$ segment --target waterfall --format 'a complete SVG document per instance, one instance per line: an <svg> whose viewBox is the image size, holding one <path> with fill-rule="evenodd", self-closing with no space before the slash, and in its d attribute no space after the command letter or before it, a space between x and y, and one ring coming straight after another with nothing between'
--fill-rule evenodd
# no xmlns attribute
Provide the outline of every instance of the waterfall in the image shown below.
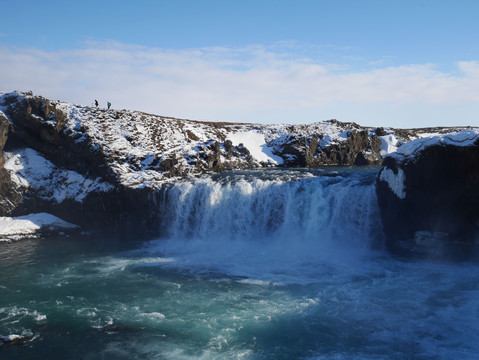
<svg viewBox="0 0 479 360"><path fill-rule="evenodd" d="M382 235L381 225L374 187L374 172L329 173L316 175L304 171L295 173L294 170L276 170L264 173L244 172L230 173L226 176L206 177L191 181L178 183L169 189L163 206L162 223L170 237L185 239L191 238L214 241L219 239L223 241L247 240L254 241L284 241L288 239L297 243L344 243L367 247L378 243Z"/></svg>

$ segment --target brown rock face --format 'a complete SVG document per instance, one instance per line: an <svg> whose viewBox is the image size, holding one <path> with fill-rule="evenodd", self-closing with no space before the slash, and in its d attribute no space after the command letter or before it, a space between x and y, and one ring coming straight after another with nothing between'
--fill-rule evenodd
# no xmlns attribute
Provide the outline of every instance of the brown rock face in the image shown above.
<svg viewBox="0 0 479 360"><path fill-rule="evenodd" d="M427 148L414 157L403 162L391 157L386 158L378 175L376 188L385 233L389 249L399 252L467 256L471 251L479 236L479 140L472 146L435 145ZM403 173L404 196L402 198L393 192L388 182L380 175L384 171L390 171L390 175Z"/></svg>
<svg viewBox="0 0 479 360"><path fill-rule="evenodd" d="M361 130L363 131L352 130L348 135L348 139L343 143L335 145L325 148L320 157L322 163L334 165L355 165L359 166L366 165L373 165L381 163L380 148L381 141L376 134L369 137L367 131Z"/></svg>
<svg viewBox="0 0 479 360"><path fill-rule="evenodd" d="M381 142L376 134L369 136L368 130L358 130L354 129L347 132L347 138L343 141L339 143L329 145L323 148L319 146L322 139L322 135L314 135L307 138L300 138L292 140L283 146L283 150L279 155L283 157L287 166L310 167L328 165L343 165L347 166L352 165L360 166L367 165L376 165L381 163L380 147ZM293 158L289 157L293 154Z"/></svg>

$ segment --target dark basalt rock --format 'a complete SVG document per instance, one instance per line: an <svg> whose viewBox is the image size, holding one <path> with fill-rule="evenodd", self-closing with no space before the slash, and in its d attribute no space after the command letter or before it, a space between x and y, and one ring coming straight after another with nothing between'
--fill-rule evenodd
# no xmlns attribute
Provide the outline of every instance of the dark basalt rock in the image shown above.
<svg viewBox="0 0 479 360"><path fill-rule="evenodd" d="M30 213L48 212L64 220L80 226L80 230L91 231L108 236L113 236L119 238L128 238L134 234L136 238L158 235L160 230L158 224L161 220L160 205L164 196L164 190L154 190L147 188L135 189L119 187L109 192L90 192L80 204L72 199L67 199L59 203L41 199L32 194L23 194L22 200L9 215L18 216Z"/></svg>
<svg viewBox="0 0 479 360"><path fill-rule="evenodd" d="M56 108L57 103L40 96L19 96L15 92L4 97L5 112L10 118L12 122L5 147L9 148L22 147L29 147L35 150L60 167L76 171L87 176L104 178L113 183L117 183L117 179L111 172L108 166L109 160L101 150L93 146L87 135L83 141L77 141L65 131L66 119L64 113Z"/></svg>
<svg viewBox="0 0 479 360"><path fill-rule="evenodd" d="M376 134L369 136L368 131L354 129L347 132L347 137L344 141L326 146L321 149L320 144L323 135L315 134L309 137L295 138L289 139L278 155L284 158L286 166L309 167L328 165L354 165L358 166L369 165L376 165L381 163L380 147L381 141Z"/></svg>
<svg viewBox="0 0 479 360"><path fill-rule="evenodd" d="M472 146L436 145L426 148L414 156L406 159L387 157L377 177L376 190L381 213L384 231L389 249L398 253L450 256L462 258L470 255L475 243L479 238L479 140ZM393 192L389 184L381 174L389 170L390 174L403 175L404 196L399 196Z"/></svg>
<svg viewBox="0 0 479 360"><path fill-rule="evenodd" d="M220 145L218 141L214 141L209 147L210 151L207 158L207 163L208 169L214 171L218 171L221 165L221 150Z"/></svg>
<svg viewBox="0 0 479 360"><path fill-rule="evenodd" d="M380 147L381 141L375 133L370 137L366 131L360 131L354 130L349 132L347 140L342 143L333 145L325 148L320 156L320 161L322 164L333 165L373 165L381 163Z"/></svg>
<svg viewBox="0 0 479 360"><path fill-rule="evenodd" d="M290 139L282 148L282 152L278 155L282 156L287 166L304 167L309 167L314 166L316 152L318 151L320 137L314 135L308 138L305 137L301 138L296 138Z"/></svg>
<svg viewBox="0 0 479 360"><path fill-rule="evenodd" d="M143 155L135 156L112 148L106 138L94 142L87 122L80 122L74 130L68 128L66 114L61 111L60 103L30 94L14 93L2 96L2 109L8 119L0 111L0 150L26 147L34 149L60 169L73 170L92 180L97 178L114 186L111 191L89 193L81 204L70 198L60 203L45 200L33 189L22 189L13 183L3 165L3 156L0 156L0 216L15 216L38 212L47 212L90 230L104 230L127 236L134 232L136 236L156 233L160 228L162 198L166 192L141 183L126 185L112 169L120 165L135 171L142 170ZM477 150L440 148L430 149L411 163L397 163L391 158L384 159L384 167L394 172L405 171L407 196L401 200L390 189L386 182L378 180L377 189L380 205L383 210L383 221L390 248L432 248L437 242L451 244L473 244L476 233L478 187ZM405 142L416 133L412 130L374 129L330 120L341 133L341 139L325 139L326 134L310 132L311 127L292 126L284 136L265 136L275 154L282 157L286 166L310 167L328 165L369 165L381 163L379 136L391 133ZM227 138L229 130L234 133L235 124L202 123L217 130L209 133L212 139L202 143L194 132L188 129L183 132L189 143L194 143L195 152L187 153L165 147L160 140L165 126L158 116L150 129L155 148L151 150L151 159L146 169L158 173L161 178L181 177L236 168L272 166L271 162L260 162L254 159L249 149L242 144L235 146ZM106 112L100 109L72 106L71 108L98 120L106 119ZM261 127L249 126L247 131L256 130L272 135L267 125ZM135 136L126 134L124 139L131 144L138 141ZM174 126L181 128L187 120L174 119ZM121 112L109 112L110 118L120 119ZM103 130L113 123L100 121Z"/></svg>
<svg viewBox="0 0 479 360"><path fill-rule="evenodd" d="M64 132L65 118L62 112L57 110L55 103L41 97L11 95L4 97L4 112L12 119L13 126L1 112L0 115L0 216L17 216L33 213L46 212L57 216L62 219L81 226L85 230L103 231L107 229L109 234L121 235L132 234L139 226L143 235L152 233L158 212L155 208L158 204L158 198L163 192L149 189L129 189L116 184L116 179L108 170L107 164L108 160L103 153L93 148L87 139L83 142L76 142ZM89 178L104 177L117 187L110 192L90 192L81 204L72 199L67 199L60 203L42 199L30 189L22 188L12 182L9 174L4 168L3 147L10 149L21 147L31 147L40 153L59 167L76 171ZM164 160L159 166L176 174L178 161L174 158Z"/></svg>
<svg viewBox="0 0 479 360"><path fill-rule="evenodd" d="M10 124L8 120L4 115L0 113L0 216L9 214L16 206L21 200L22 196L20 192L18 192L16 187L10 180L10 176L4 167L4 163L3 150L7 141L8 134L11 128Z"/></svg>

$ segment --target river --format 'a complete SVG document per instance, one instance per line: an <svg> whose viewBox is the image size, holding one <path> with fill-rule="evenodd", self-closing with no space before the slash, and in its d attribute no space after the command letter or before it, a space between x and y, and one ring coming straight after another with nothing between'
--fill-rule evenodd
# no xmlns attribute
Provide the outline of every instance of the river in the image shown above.
<svg viewBox="0 0 479 360"><path fill-rule="evenodd" d="M0 359L440 359L476 359L479 352L479 267L475 262L455 263L435 260L399 258L386 253L374 188L376 168L321 168L316 170L294 169L229 172L178 183L171 187L159 204L161 237L147 241L120 241L102 238L80 239L67 238L27 240L0 245L0 336L16 340L0 342Z"/></svg>

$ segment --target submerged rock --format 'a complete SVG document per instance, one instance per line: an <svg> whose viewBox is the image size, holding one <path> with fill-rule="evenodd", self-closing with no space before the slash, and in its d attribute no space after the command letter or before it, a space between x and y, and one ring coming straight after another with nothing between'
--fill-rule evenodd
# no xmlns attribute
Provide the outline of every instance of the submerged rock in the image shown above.
<svg viewBox="0 0 479 360"><path fill-rule="evenodd" d="M386 157L377 177L376 188L388 248L396 252L441 255L467 256L479 237L479 129L452 134L435 136L413 141L400 147L396 153Z"/></svg>

